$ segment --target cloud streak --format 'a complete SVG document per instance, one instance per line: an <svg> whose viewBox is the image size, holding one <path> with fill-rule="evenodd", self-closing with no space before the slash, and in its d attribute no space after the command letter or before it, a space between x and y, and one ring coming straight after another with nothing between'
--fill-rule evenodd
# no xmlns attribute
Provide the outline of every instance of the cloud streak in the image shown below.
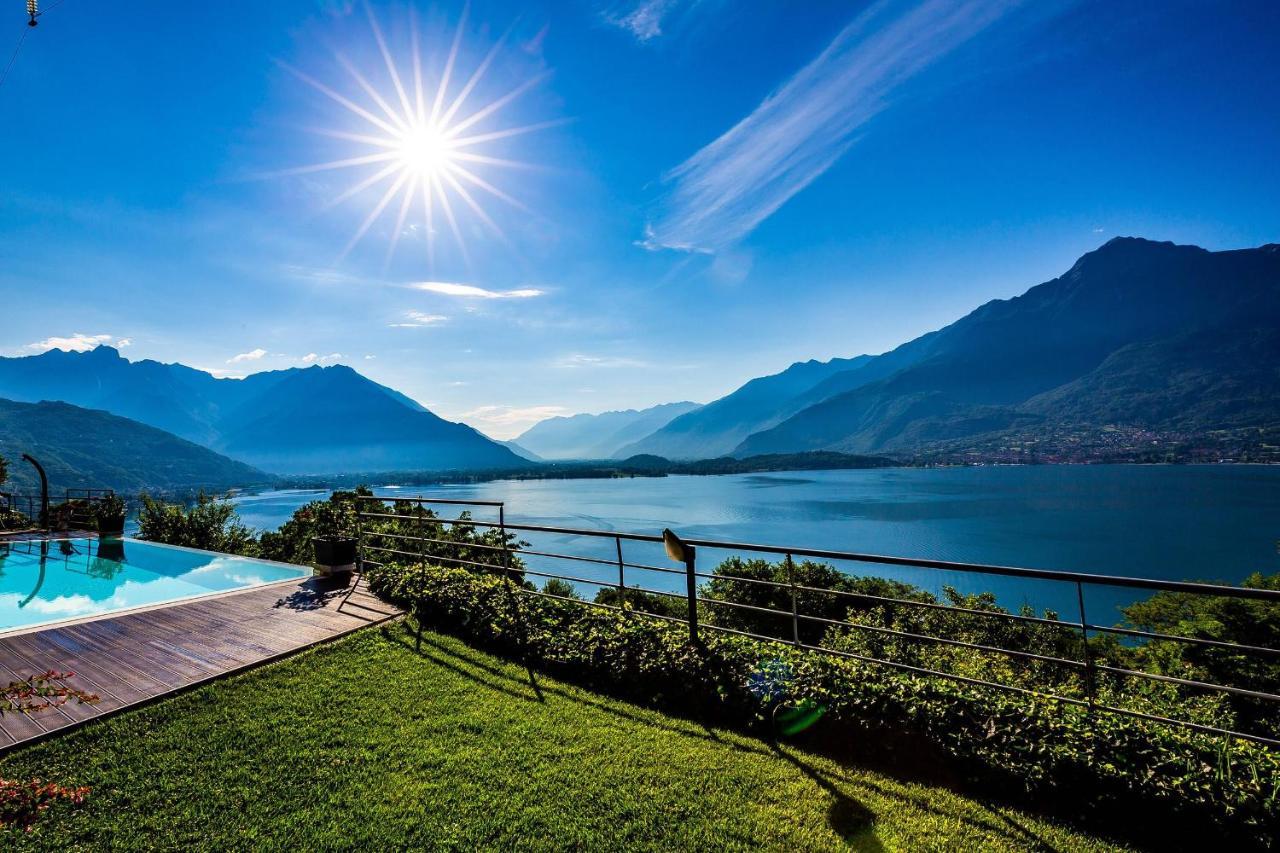
<svg viewBox="0 0 1280 853"><path fill-rule="evenodd" d="M261 348L257 348L250 351L236 355L226 361L227 364L236 364L248 361L257 361L267 355L267 351Z"/></svg>
<svg viewBox="0 0 1280 853"><path fill-rule="evenodd" d="M447 282L434 282L428 281L415 283L408 286L414 289L445 296L464 298L495 299L510 299L531 298L543 295L544 291L532 288L527 288L508 290L493 290L467 284Z"/></svg>
<svg viewBox="0 0 1280 853"><path fill-rule="evenodd" d="M664 176L671 187L645 230L644 247L709 253L736 243L832 166L854 142L859 129L889 105L895 90L999 20L1018 5L1021 0L931 0L909 3L898 0L880 0L850 22L823 51L739 123Z"/></svg>
<svg viewBox="0 0 1280 853"><path fill-rule="evenodd" d="M569 411L562 406L552 405L517 407L493 405L483 405L461 414L460 418L490 436L505 440L517 436L536 423L549 418L565 414Z"/></svg>
<svg viewBox="0 0 1280 853"><path fill-rule="evenodd" d="M431 314L419 311L407 311L405 314L405 320L401 322L389 324L389 328L421 328L440 324L444 322L448 319L445 315Z"/></svg>
<svg viewBox="0 0 1280 853"><path fill-rule="evenodd" d="M597 356L575 353L560 358L553 362L554 366L560 368L639 368L648 367L647 363L640 360L622 357L604 356Z"/></svg>
<svg viewBox="0 0 1280 853"><path fill-rule="evenodd" d="M109 344L113 339L112 335L106 334L88 335L77 332L65 337L59 336L52 336L44 340L26 345L25 349L32 351L44 352L54 349L58 349L71 352L82 352L94 349L98 346ZM132 343L127 338L117 343L118 346L127 346Z"/></svg>

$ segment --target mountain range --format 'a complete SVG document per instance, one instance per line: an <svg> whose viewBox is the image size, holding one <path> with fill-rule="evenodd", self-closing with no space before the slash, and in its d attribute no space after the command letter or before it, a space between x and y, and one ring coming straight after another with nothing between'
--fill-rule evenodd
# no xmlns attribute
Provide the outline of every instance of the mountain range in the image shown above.
<svg viewBox="0 0 1280 853"><path fill-rule="evenodd" d="M1245 459L1280 457L1280 245L1219 252L1135 238L1117 238L1082 256L1067 272L1014 298L991 301L947 326L914 339L886 353L797 363L776 374L756 378L709 404L680 403L542 421L511 442L495 442L467 425L445 421L402 394L343 366L296 368L225 380L180 364L127 360L111 347L0 359L0 401L0 440L12 462L24 441L72 467L94 464L136 466L145 482L259 482L264 474L319 475L384 471L527 470L540 459L702 459L824 453L891 456L901 460L1072 461L1152 458L1152 448L1193 448L1245 447ZM60 400L62 408L15 406Z"/></svg>
<svg viewBox="0 0 1280 853"><path fill-rule="evenodd" d="M642 410L609 411L597 414L581 414L565 417L552 417L538 423L515 439L515 444L543 459L589 459L596 460L635 455L633 451L623 449L665 426L674 419L699 409L699 404L685 401L658 405Z"/></svg>
<svg viewBox="0 0 1280 853"><path fill-rule="evenodd" d="M398 392L369 380L347 366L312 367L257 373L242 379L216 378L206 372L178 364L127 360L111 347L101 346L86 352L51 351L35 356L0 359L0 398L21 402L59 401L90 409L99 409L165 431L249 465L279 474L336 473L359 471L518 467L527 464L514 453L465 425L444 420Z"/></svg>
<svg viewBox="0 0 1280 853"><path fill-rule="evenodd" d="M915 455L1008 443L1046 446L1054 454L1071 456L1068 444L1106 429L1128 435L1135 444L1150 432L1193 438L1217 431L1276 427L1280 417L1280 245L1221 252L1136 238L1117 238L1080 258L1066 273L1015 298L989 302L959 320L880 355L795 364L779 374L752 380L728 395L677 419L621 452L648 453L676 459L822 451Z"/></svg>

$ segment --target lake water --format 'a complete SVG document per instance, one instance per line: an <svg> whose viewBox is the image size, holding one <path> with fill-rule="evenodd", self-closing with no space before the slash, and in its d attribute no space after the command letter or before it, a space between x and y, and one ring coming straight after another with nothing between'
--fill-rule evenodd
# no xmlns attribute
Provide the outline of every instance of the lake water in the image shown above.
<svg viewBox="0 0 1280 853"><path fill-rule="evenodd" d="M685 537L1143 577L1238 582L1253 572L1280 573L1280 467L1225 466L1049 466L858 470L599 480L498 481L474 484L376 489L379 494L505 501L507 522L658 534L667 526ZM845 571L901 578L938 593L946 583L966 592L992 590L1005 606L1053 607L1068 617L1076 616L1076 588L1064 584L852 563L840 565ZM276 491L238 497L237 503L244 522L261 529L275 529L302 503L326 496L326 492ZM613 540L525 534L537 549L614 559ZM1119 618L1115 608L1133 595L1093 586L1086 591L1090 620ZM531 561L531 568L612 582L617 578L616 567ZM679 591L681 577L628 569L627 582ZM626 544L626 560L673 567L656 547ZM698 569L708 571L726 554L701 550ZM484 521L492 515L478 509L474 517Z"/></svg>

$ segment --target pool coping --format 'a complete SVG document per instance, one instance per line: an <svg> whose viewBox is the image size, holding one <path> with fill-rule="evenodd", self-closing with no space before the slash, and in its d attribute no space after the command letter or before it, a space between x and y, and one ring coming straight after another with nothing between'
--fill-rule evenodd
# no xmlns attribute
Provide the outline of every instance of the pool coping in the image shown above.
<svg viewBox="0 0 1280 853"><path fill-rule="evenodd" d="M126 608L9 628L0 628L0 640L32 633L165 608L200 601L215 599L257 590L298 583L316 575L313 568L310 574L306 574L306 568L300 565L150 541L129 537L109 537L151 546L200 554L207 554L286 568L299 573L296 577L224 590L211 590L206 593ZM105 537L74 536L70 537L49 538L45 541L72 541L76 540L97 541ZM30 542L42 540L33 538L19 541Z"/></svg>

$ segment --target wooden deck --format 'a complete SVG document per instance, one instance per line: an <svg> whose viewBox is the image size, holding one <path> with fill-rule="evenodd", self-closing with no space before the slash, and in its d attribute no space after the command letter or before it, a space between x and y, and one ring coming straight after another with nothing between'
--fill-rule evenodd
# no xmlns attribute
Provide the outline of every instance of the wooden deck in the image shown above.
<svg viewBox="0 0 1280 853"><path fill-rule="evenodd" d="M397 610L368 593L361 581L345 605L341 603L347 587L314 578L252 589L113 617L102 618L0 637L0 685L51 669L75 672L69 684L102 697L95 705L68 704L28 715L0 714L0 752L65 729L288 654L399 615Z"/></svg>

